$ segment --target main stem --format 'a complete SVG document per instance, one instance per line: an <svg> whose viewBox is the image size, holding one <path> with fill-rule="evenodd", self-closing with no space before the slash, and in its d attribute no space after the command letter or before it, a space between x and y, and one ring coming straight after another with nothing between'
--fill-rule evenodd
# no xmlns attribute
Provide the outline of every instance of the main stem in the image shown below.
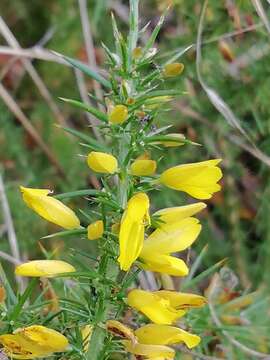
<svg viewBox="0 0 270 360"><path fill-rule="evenodd" d="M97 304L95 323L93 327L88 351L86 355L86 359L91 360L104 360L106 355L104 349L106 335L106 331L104 328L104 324L108 318L111 306L110 302L107 300L111 292L111 288L107 286L103 288L103 294L100 294ZM105 248L100 261L99 272L102 277L115 281L119 272L118 263L110 261ZM129 186L128 175L126 171L126 166L122 166L118 177L119 185L118 200L119 204L122 208L126 207ZM124 135L123 140L119 142L119 160L123 163L127 154L127 140Z"/></svg>

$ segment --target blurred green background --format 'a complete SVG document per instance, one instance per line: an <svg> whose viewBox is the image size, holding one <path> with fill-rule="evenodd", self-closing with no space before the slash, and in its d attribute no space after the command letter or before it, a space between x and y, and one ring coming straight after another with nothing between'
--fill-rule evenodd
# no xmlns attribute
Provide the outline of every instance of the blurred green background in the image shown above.
<svg viewBox="0 0 270 360"><path fill-rule="evenodd" d="M186 146L169 150L168 155L160 161L160 169L171 164L201 161L213 157L221 157L224 174L222 182L223 190L210 201L207 211L202 213L203 230L191 256L195 258L205 245L209 245L207 253L203 260L202 270L227 257L227 263L239 279L242 289L269 288L270 273L270 183L269 179L270 153L270 109L269 105L270 83L270 36L251 2L242 0L231 0L221 1L209 0L203 27L203 38L201 72L204 82L213 89L233 111L241 131L230 125L229 121L214 107L199 81L196 69L196 52L194 46L181 57L186 69L181 77L172 81L170 85L183 91L183 96L173 103L172 111L162 113L158 120L160 125L173 125L173 132L183 133L190 139L203 145L199 147ZM52 111L47 101L40 93L18 56L7 55L7 37L0 30L0 79L3 86L48 146L55 160L63 169L62 175L35 142L18 119L8 109L6 101L0 98L0 158L2 174L22 257L33 258L40 256L39 240L43 236L56 231L54 227L42 220L23 204L18 188L20 184L31 187L48 187L58 192L70 191L98 185L84 162L87 149L81 147L76 140L59 128L56 113ZM0 4L0 15L23 49L31 49L38 44L50 49L84 61L87 59L79 8L77 1L55 0L42 1L2 0ZM156 42L161 57L196 43L202 2L194 1L141 0L141 28L151 19L148 32L154 27L165 8L172 3L163 28ZM84 114L62 103L57 97L80 98L74 72L67 66L50 61L28 58L47 88L56 107L67 125L90 134L91 130ZM99 67L106 67L101 42L112 48L113 40L110 17L110 11L114 12L121 29L127 31L128 1L88 1L88 12L95 49L95 58ZM168 190L162 190L152 199L153 209L182 204L189 198ZM70 238L64 242L60 239L42 240L43 245L48 249L74 247L79 241L75 238ZM9 244L2 217L0 250L10 254ZM93 92L93 85L90 79L86 83L89 92ZM86 202L82 201L80 206L91 215ZM69 202L70 207L75 207L75 202ZM6 269L10 268L5 261ZM155 155L162 157L162 153Z"/></svg>

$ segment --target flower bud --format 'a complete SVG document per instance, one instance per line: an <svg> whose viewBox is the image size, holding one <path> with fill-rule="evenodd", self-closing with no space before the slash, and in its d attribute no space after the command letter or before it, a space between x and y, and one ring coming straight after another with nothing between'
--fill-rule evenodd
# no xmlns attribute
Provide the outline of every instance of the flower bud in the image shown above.
<svg viewBox="0 0 270 360"><path fill-rule="evenodd" d="M131 169L131 174L135 176L150 176L154 174L156 170L156 161L153 160L142 159L136 160L131 164L131 166L130 171Z"/></svg>
<svg viewBox="0 0 270 360"><path fill-rule="evenodd" d="M20 276L39 277L56 277L58 274L65 273L75 272L77 270L73 266L66 262L58 260L33 260L35 261L30 261L17 266L15 270L15 274Z"/></svg>
<svg viewBox="0 0 270 360"><path fill-rule="evenodd" d="M124 105L115 105L109 113L109 122L113 124L121 124L125 122L127 120L128 116L128 110L126 106Z"/></svg>
<svg viewBox="0 0 270 360"><path fill-rule="evenodd" d="M181 63L171 63L164 66L163 73L165 77L174 77L179 75L183 72L184 68L184 65Z"/></svg>
<svg viewBox="0 0 270 360"><path fill-rule="evenodd" d="M112 174L116 172L118 167L118 163L116 158L110 154L101 152L97 152L91 151L93 152L90 152L87 158L87 161L89 168L98 173Z"/></svg>
<svg viewBox="0 0 270 360"><path fill-rule="evenodd" d="M95 222L90 224L87 228L88 239L91 240L95 240L101 237L102 237L104 230L104 225L102 220L99 220Z"/></svg>

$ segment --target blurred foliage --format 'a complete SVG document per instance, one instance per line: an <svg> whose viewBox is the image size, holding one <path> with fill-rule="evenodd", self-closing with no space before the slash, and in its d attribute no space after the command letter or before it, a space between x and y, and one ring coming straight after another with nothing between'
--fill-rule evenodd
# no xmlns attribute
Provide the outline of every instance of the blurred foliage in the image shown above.
<svg viewBox="0 0 270 360"><path fill-rule="evenodd" d="M198 161L213 156L223 158L224 176L222 193L215 196L202 216L203 230L191 256L192 261L205 245L210 244L200 266L201 270L228 256L228 265L233 268L240 280L239 288L263 288L266 293L269 288L270 260L270 227L268 218L270 211L270 180L268 167L249 152L230 141L235 134L239 135L213 106L199 84L196 68L196 54L193 46L181 59L185 66L184 74L177 80L170 80L184 93L175 104L174 110L169 112L165 109L159 120L162 125L173 125L173 131L183 133L190 139L204 145L199 147L172 148L164 159L157 150L156 159L160 159L160 169L178 163ZM55 119L49 108L20 64L16 61L2 81L45 140L65 170L66 180L60 177L39 148L7 110L4 104L0 103L0 148L0 158L6 189L21 250L29 258L34 258L40 250L36 243L41 237L56 230L27 209L22 202L18 189L19 183L31 187L49 187L57 192L81 189L95 185L81 155L87 155L87 149L80 147L74 139L55 126ZM241 33L243 29L261 22L250 2L239 0L217 1L209 0L204 26L202 51L203 59L201 66L204 81L214 89L232 109L239 119L242 126L259 149L270 157L270 110L269 105L270 69L269 64L270 58L269 35L263 26ZM48 30L52 29L53 35L45 47L85 61L86 56L77 1L48 0L45 7L43 2L31 0L1 0L0 12L22 47L30 47L36 44ZM184 1L141 0L141 28L151 19L149 30L153 29L161 13L169 3L174 3L156 43L162 53L173 53L196 42L201 4L196 1ZM34 60L33 64L48 87L70 126L90 134L86 117L75 109L57 100L58 96L79 99L76 81L71 68L50 62ZM123 18L127 13L127 1L93 1L88 1L91 25L96 48L97 65L104 66L104 54L101 47L101 41L111 48L113 39L110 18L110 6L120 18L119 25L125 31L127 26ZM243 341L249 343L252 332L256 332L256 327L266 329L266 318L258 314L269 312L269 298L261 294L259 299L247 313L249 323L254 325L250 332L240 331L240 326L225 330L235 331ZM165 189L155 193L154 204L156 208L181 204L186 200L185 195ZM65 245L60 238L42 241L45 247L76 247L78 238L70 238ZM200 322L198 326L193 318L192 327L195 332L210 325ZM9 252L6 235L1 243L1 250ZM233 64L241 57L245 60L233 73ZM269 351L270 346L261 339L261 351ZM0 54L0 64L3 68L9 58ZM88 91L93 93L93 83L87 79ZM224 35L236 31L241 34L224 38ZM235 352L231 359L246 359ZM209 352L204 342L202 351ZM210 348L215 346L212 336ZM83 238L83 247L88 248ZM1 46L6 43L1 38ZM85 210L85 201L81 205Z"/></svg>

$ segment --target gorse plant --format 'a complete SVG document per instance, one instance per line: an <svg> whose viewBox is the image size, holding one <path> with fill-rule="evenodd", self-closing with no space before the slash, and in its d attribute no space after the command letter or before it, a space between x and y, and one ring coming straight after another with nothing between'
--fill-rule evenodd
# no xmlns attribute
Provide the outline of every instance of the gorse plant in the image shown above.
<svg viewBox="0 0 270 360"><path fill-rule="evenodd" d="M195 347L201 341L199 336L179 328L176 323L189 309L203 306L207 300L199 295L166 290L148 291L134 287L140 272L146 270L173 276L187 276L189 271L187 264L174 253L190 248L202 229L199 220L193 216L207 206L201 202L159 210L151 214L149 193L164 186L178 191L182 191L199 200L208 199L221 188L217 183L222 176L218 159L189 164L176 165L157 175L158 164L154 159L156 149L196 145L180 134L166 134L167 127L158 129L154 123L157 115L179 92L165 87L171 77L179 76L183 70L183 65L177 62L181 52L157 67L155 60L157 49L153 47L163 21L162 17L144 46L138 47L138 0L130 0L130 31L127 40L122 36L113 17L113 27L116 51L112 52L105 46L110 76L106 78L76 60L65 58L71 64L100 83L105 92L105 102L95 99L107 112L78 101L67 99L63 100L90 113L100 121L98 129L105 142L98 141L73 129L65 129L80 138L91 151L87 157L87 164L93 173L100 174L101 190L87 189L53 196L49 190L20 187L26 205L48 221L65 228L54 236L83 235L89 239L98 241L98 258L76 249L74 257L83 255L88 262L72 265L64 261L53 259L54 254L46 254L47 259L31 261L19 265L15 272L17 276L22 276L42 278L43 292L46 296L47 315L41 319L36 310L41 308L39 297L30 308L35 315L30 322L23 307L36 285L36 279L32 280L17 302L10 304L10 312L6 315L7 333L0 336L4 351L10 357L16 359L29 359L54 357L64 359L85 359L98 360L134 357L138 359L173 359L176 351L167 345L183 343L189 348ZM65 205L62 199L91 195L91 201L95 203L95 221L84 227L75 212ZM74 279L69 282L63 280L63 294L73 291L73 297L58 298L51 284L46 278L67 278ZM134 321L128 325L124 317L129 307L135 310Z"/></svg>

